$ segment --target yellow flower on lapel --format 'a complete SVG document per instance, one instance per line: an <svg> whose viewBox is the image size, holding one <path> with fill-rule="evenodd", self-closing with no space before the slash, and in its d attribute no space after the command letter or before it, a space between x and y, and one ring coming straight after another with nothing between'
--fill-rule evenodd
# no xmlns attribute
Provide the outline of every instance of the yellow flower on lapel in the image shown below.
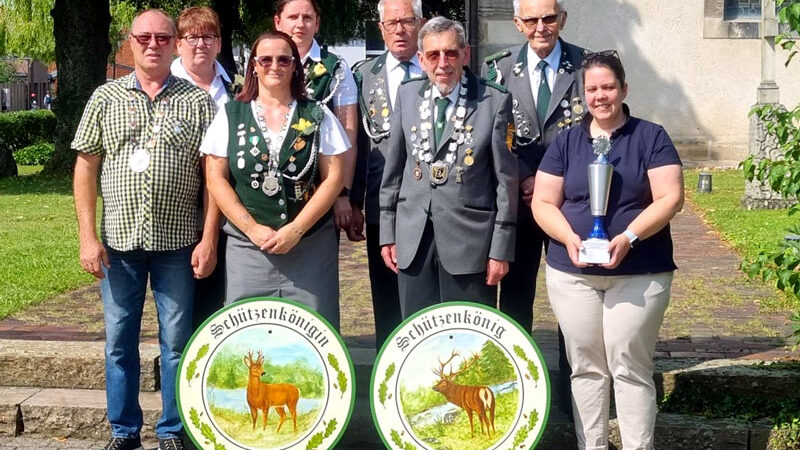
<svg viewBox="0 0 800 450"><path fill-rule="evenodd" d="M301 135L309 135L314 132L316 127L315 123L309 121L304 118L300 118L297 123L293 124L291 127L296 130L300 132Z"/></svg>
<svg viewBox="0 0 800 450"><path fill-rule="evenodd" d="M327 73L327 69L320 61L313 66L312 73L314 78L318 78Z"/></svg>

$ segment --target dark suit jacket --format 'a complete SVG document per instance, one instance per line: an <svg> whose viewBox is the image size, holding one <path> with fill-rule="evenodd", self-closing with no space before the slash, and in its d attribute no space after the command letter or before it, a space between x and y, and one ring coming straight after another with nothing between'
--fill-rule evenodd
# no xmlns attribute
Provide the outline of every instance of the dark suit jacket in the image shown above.
<svg viewBox="0 0 800 450"><path fill-rule="evenodd" d="M539 123L536 106L534 103L527 61L527 42L521 46L512 48L488 58L483 67L483 74L489 79L505 86L512 95L514 102L512 106L515 126L512 148L519 157L519 171L521 180L534 175L547 148L560 131L569 128L564 122L569 117L571 126L575 123L575 118L585 115L585 107L583 103L582 60L586 50L560 40L562 54L555 81L551 89L552 93L544 124ZM567 110L570 117L564 116ZM581 114L575 114L576 109Z"/></svg>

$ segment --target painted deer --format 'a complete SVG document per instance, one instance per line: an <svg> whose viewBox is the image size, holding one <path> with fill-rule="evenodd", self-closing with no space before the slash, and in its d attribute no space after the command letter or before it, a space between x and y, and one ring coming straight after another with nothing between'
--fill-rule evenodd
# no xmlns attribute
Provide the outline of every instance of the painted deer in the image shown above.
<svg viewBox="0 0 800 450"><path fill-rule="evenodd" d="M299 398L299 390L295 385L284 383L275 384L262 382L259 378L265 374L263 368L263 355L259 350L254 361L251 351L243 360L249 371L249 376L247 388L247 400L251 413L253 424L253 429L255 430L259 408L263 414L263 429L266 429L268 415L270 407L274 407L280 418L276 433L279 432L285 419L285 414L284 404L288 407L292 417L295 432L297 431L296 416L296 409Z"/></svg>
<svg viewBox="0 0 800 450"><path fill-rule="evenodd" d="M471 434L474 438L473 412L477 413L481 426L481 433L484 434L484 422L486 426L486 433L491 437L496 430L494 425L495 417L495 395L488 386L477 386L461 385L454 382L455 377L468 369L478 360L478 354L474 355L465 367L456 372L451 371L445 375L445 368L459 353L454 350L448 360L444 362L439 359L440 368L432 370L441 379L433 386L433 390L443 394L448 401L460 407L466 411L469 417Z"/></svg>

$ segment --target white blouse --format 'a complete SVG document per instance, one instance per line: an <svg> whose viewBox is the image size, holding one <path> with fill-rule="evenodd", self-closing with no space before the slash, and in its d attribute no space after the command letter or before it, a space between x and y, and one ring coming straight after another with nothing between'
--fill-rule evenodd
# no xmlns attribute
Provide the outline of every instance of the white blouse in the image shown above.
<svg viewBox="0 0 800 450"><path fill-rule="evenodd" d="M319 153L328 156L340 154L348 150L351 144L342 125L329 109L325 105L320 105L325 115L320 126L320 134ZM201 153L226 158L228 157L229 129L226 108L220 108L206 132L200 148ZM285 133L283 132L278 145L282 146ZM273 134L270 129L270 138L277 137L278 133ZM258 123L258 119L253 111L255 121ZM292 110L291 116L295 115Z"/></svg>

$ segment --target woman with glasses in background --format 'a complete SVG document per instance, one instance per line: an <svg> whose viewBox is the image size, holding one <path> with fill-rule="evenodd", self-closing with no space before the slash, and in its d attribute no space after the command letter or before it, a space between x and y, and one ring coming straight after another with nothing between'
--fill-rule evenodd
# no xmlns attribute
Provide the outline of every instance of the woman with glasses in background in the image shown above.
<svg viewBox="0 0 800 450"><path fill-rule="evenodd" d="M219 110L233 97L233 86L228 75L216 58L221 48L221 31L218 14L210 7L191 7L183 10L177 20L178 39L176 48L179 56L172 63L170 69L174 76L185 79L209 93ZM222 306L225 298L224 286L226 235L217 231L214 241L216 245L206 249L202 254L206 260L216 262L212 271L208 274L195 274L196 280L193 319L193 329L197 329L202 323ZM213 202L209 205L215 211L210 217L215 218L214 229L219 230L222 221L217 207ZM202 265L200 259L193 261L193 267L198 268Z"/></svg>
<svg viewBox="0 0 800 450"><path fill-rule="evenodd" d="M355 146L358 126L357 107L358 92L352 72L346 61L340 57L320 47L314 37L320 26L320 8L315 0L277 0L274 19L275 30L281 31L290 36L297 46L301 58L299 62L304 71L305 79L304 88L307 96L325 104L332 110L344 128L351 143ZM347 229L350 223L351 211L349 192L355 170L356 150L345 152L345 170L344 187L334 205L334 214L335 224L338 230Z"/></svg>
<svg viewBox="0 0 800 450"><path fill-rule="evenodd" d="M547 151L538 169L532 203L534 218L551 239L546 258L546 281L549 299L565 338L567 356L572 369L571 384L576 432L580 449L605 449L608 445L608 418L612 380L623 449L652 449L656 412L656 392L652 376L655 345L668 301L675 267L669 222L682 207L684 198L681 162L675 147L662 126L632 116L624 103L628 90L623 66L615 50L585 56L583 63L584 94L589 113L581 122L560 134ZM613 166L608 205L604 223L609 236L610 263L591 266L579 261L579 254L593 224L586 167L595 160L594 146L611 141L607 159Z"/></svg>
<svg viewBox="0 0 800 450"><path fill-rule="evenodd" d="M173 75L187 80L208 92L220 109L228 100L233 97L232 82L224 68L216 59L221 49L221 32L219 18L216 12L208 7L191 7L183 10L177 20L178 37L177 50L179 57L174 60L171 66L171 71Z"/></svg>
<svg viewBox="0 0 800 450"><path fill-rule="evenodd" d="M245 298L262 295L282 297L299 301L317 311L338 329L339 321L338 294L338 244L329 211L343 184L343 154L351 145L342 127L328 108L306 97L303 87L304 77L296 44L285 34L275 31L263 33L253 44L247 66L243 90L218 113L206 134L201 150L208 158L206 176L209 190L228 220L223 229L228 236L226 252L226 304Z"/></svg>

